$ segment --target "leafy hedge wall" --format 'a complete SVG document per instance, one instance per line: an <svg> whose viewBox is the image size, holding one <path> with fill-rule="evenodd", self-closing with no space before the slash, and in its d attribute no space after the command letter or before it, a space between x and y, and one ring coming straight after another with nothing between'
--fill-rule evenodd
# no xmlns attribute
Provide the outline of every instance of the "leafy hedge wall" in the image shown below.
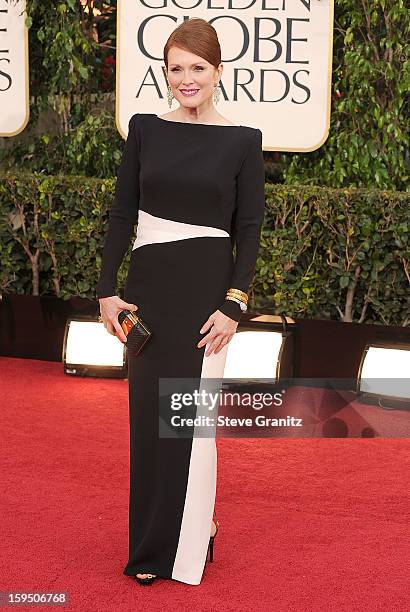
<svg viewBox="0 0 410 612"><path fill-rule="evenodd" d="M410 280L409 193L403 192L357 189L337 189L303 186L294 187L266 184L266 211L254 281L250 293L250 308L272 313L285 312L290 316L335 319L350 321L406 326L410 324ZM74 295L94 299L109 208L114 192L115 180L68 176L19 175L0 175L0 291L20 294L55 295L67 299ZM118 274L119 288L124 286L131 251L130 247Z"/></svg>
<svg viewBox="0 0 410 612"><path fill-rule="evenodd" d="M292 187L266 184L267 207L253 292L256 306L266 311L275 303L277 309L299 317L326 318L369 323L406 326L410 324L410 232L409 215L410 193L403 192L357 189L337 189L302 186Z"/></svg>
<svg viewBox="0 0 410 612"><path fill-rule="evenodd" d="M409 190L409 134L408 92L410 85L410 12L404 0L335 0L331 119L329 137L321 148L308 154L285 154L284 182L288 184L317 184L333 187L373 187L381 189Z"/></svg>

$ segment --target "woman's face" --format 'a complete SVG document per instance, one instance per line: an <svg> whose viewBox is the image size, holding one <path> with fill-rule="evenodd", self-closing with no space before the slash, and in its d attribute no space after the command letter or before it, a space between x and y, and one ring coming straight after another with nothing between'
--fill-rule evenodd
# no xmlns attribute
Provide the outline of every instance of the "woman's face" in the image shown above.
<svg viewBox="0 0 410 612"><path fill-rule="evenodd" d="M217 69L207 61L199 56L177 47L171 47L168 54L168 69L167 73L168 81L174 96L181 105L188 108L195 108L211 100L215 86L219 81L222 71L222 65Z"/></svg>

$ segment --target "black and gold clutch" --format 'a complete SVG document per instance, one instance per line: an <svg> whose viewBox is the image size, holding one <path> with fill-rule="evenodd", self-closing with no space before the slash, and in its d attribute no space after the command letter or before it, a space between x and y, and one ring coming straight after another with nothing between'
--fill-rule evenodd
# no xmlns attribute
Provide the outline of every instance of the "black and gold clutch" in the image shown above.
<svg viewBox="0 0 410 612"><path fill-rule="evenodd" d="M136 357L140 352L146 343L153 334L141 317L137 315L133 312L125 309L118 314L118 320L127 338L126 344L127 351L131 357Z"/></svg>

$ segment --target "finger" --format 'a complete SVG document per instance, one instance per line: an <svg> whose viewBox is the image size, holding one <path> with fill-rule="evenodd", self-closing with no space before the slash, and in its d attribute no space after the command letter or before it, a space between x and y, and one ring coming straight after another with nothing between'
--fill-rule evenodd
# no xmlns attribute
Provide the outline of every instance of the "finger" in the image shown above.
<svg viewBox="0 0 410 612"><path fill-rule="evenodd" d="M215 334L214 336L208 344L208 346L206 350L205 355L210 355L214 350L216 348L219 346L223 338L223 334Z"/></svg>
<svg viewBox="0 0 410 612"><path fill-rule="evenodd" d="M205 323L200 330L200 333L205 333L211 327L213 323L213 319L210 317Z"/></svg>
<svg viewBox="0 0 410 612"><path fill-rule="evenodd" d="M138 309L138 307L137 305L125 302L123 302L123 307L131 311L134 311Z"/></svg>
<svg viewBox="0 0 410 612"><path fill-rule="evenodd" d="M112 324L108 321L107 320L107 324L104 324L106 330L109 334L114 335L115 335L115 330Z"/></svg>
<svg viewBox="0 0 410 612"><path fill-rule="evenodd" d="M206 336L205 336L201 339L197 345L198 348L200 348L205 345L209 342L214 339L216 335L215 332L210 331Z"/></svg>
<svg viewBox="0 0 410 612"><path fill-rule="evenodd" d="M224 337L223 344L217 349L219 350L214 352L219 352L225 345L229 344L229 343L232 339L235 334L233 333L231 334L229 334Z"/></svg>
<svg viewBox="0 0 410 612"><path fill-rule="evenodd" d="M223 337L218 335L218 336L214 338L214 339L209 345L205 353L205 356L207 356L211 355L214 350L219 346Z"/></svg>
<svg viewBox="0 0 410 612"><path fill-rule="evenodd" d="M219 353L225 345L227 345L229 342L230 340L228 335L227 337L223 338L223 339L220 344L214 352L215 352L215 354Z"/></svg>
<svg viewBox="0 0 410 612"><path fill-rule="evenodd" d="M116 334L123 343L127 342L127 338L118 321L114 321L113 325L117 333Z"/></svg>

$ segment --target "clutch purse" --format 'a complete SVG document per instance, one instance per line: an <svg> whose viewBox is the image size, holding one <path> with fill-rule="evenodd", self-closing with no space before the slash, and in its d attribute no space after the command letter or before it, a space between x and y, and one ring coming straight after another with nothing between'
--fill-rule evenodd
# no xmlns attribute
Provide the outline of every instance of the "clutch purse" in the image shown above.
<svg viewBox="0 0 410 612"><path fill-rule="evenodd" d="M125 345L130 356L135 357L138 355L146 343L153 334L141 317L126 309L119 312L118 316L118 320L127 338Z"/></svg>

